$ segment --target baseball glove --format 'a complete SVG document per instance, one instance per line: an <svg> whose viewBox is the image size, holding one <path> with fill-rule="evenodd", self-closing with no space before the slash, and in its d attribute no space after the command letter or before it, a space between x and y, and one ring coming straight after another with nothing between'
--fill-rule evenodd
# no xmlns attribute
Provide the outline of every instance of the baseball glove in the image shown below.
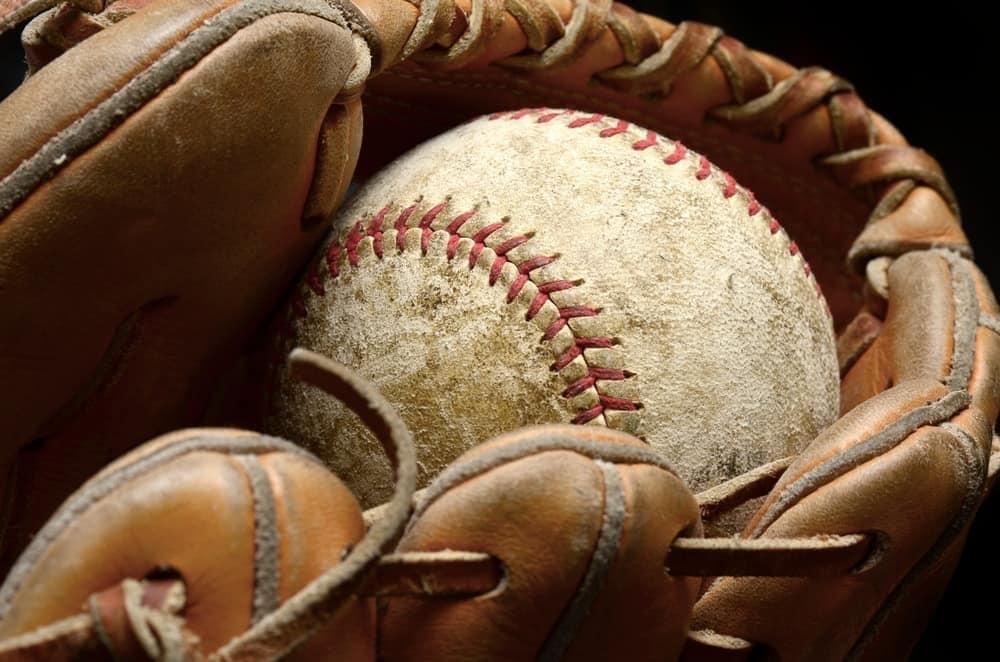
<svg viewBox="0 0 1000 662"><path fill-rule="evenodd" d="M1000 318L989 284L972 262L953 194L936 162L865 106L848 83L821 69L797 70L702 24L673 25L603 0L565 2L364 0L353 4L307 0L183 1L50 4L9 0L0 5L0 29L43 10L24 32L32 75L0 108L0 338L5 524L2 555L7 568L58 502L99 467L149 436L204 417L213 387L238 355L308 255L355 172L368 174L417 142L478 114L533 105L567 107L614 115L688 143L750 187L800 242L826 292L839 333L843 417L790 463L768 466L698 496L702 520L726 532L725 513L756 498L763 501L741 529L745 544L714 543L717 562L683 571L714 576L695 603L684 654L741 659L767 651L787 659L898 656L908 651L957 561L970 521L994 479L993 431L1000 403ZM794 558L818 558L801 540L818 536L863 537L865 553L850 564L809 561L793 574ZM784 559L770 572L761 569L761 547ZM403 548L421 546L413 522ZM361 145L361 107L366 110L364 149Z"/></svg>

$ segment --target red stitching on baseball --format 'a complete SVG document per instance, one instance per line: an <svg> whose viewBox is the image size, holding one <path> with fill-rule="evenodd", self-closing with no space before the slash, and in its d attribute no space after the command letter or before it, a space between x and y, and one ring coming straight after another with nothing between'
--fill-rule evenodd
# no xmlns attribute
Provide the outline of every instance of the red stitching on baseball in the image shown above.
<svg viewBox="0 0 1000 662"><path fill-rule="evenodd" d="M332 280L339 276L339 263L341 255L341 247L335 242L329 246L326 255L326 259L329 273Z"/></svg>
<svg viewBox="0 0 1000 662"><path fill-rule="evenodd" d="M546 302L549 301L549 297L540 291L533 299L525 315L526 321L531 321L538 313Z"/></svg>
<svg viewBox="0 0 1000 662"><path fill-rule="evenodd" d="M525 261L518 265L519 272L523 274L527 274L536 269L547 265L555 261L556 256L536 256Z"/></svg>
<svg viewBox="0 0 1000 662"><path fill-rule="evenodd" d="M325 288L322 279L321 279L319 267L320 265L319 261L314 261L310 267L308 273L306 280L308 286L317 296L325 296Z"/></svg>
<svg viewBox="0 0 1000 662"><path fill-rule="evenodd" d="M700 181L708 178L711 173L711 164L705 155L699 155L699 168L694 176Z"/></svg>
<svg viewBox="0 0 1000 662"><path fill-rule="evenodd" d="M349 264L353 267L357 267L358 261L358 257L357 248L364 235L361 229L361 223L357 221L351 228L345 241L345 247L348 257Z"/></svg>
<svg viewBox="0 0 1000 662"><path fill-rule="evenodd" d="M597 380L617 381L621 381L633 376L635 374L624 370L594 367L589 369L587 375L577 380L564 389L563 396L568 398L577 396L596 384Z"/></svg>
<svg viewBox="0 0 1000 662"><path fill-rule="evenodd" d="M681 142L677 141L675 144L674 151L669 155L664 158L664 162L668 165L674 165L683 160L687 152L686 148Z"/></svg>
<svg viewBox="0 0 1000 662"><path fill-rule="evenodd" d="M625 133L628 129L630 125L629 123L623 120L618 120L616 126L601 130L598 135L602 138L608 138L620 134Z"/></svg>
<svg viewBox="0 0 1000 662"><path fill-rule="evenodd" d="M485 239L504 226L502 222L488 225L477 232L472 238L474 243L470 251L469 260L469 270L473 269L480 255L485 248Z"/></svg>
<svg viewBox="0 0 1000 662"><path fill-rule="evenodd" d="M407 226L407 222L410 216L416 208L416 204L414 204L404 209L403 209L394 224L394 228L397 231L396 240L397 251L402 252L405 248L405 234Z"/></svg>
<svg viewBox="0 0 1000 662"><path fill-rule="evenodd" d="M645 139L635 142L632 146L634 150L639 151L649 148L656 144L657 144L657 134L652 131L647 131L647 135Z"/></svg>
<svg viewBox="0 0 1000 662"><path fill-rule="evenodd" d="M373 237L373 251L380 259L383 255L383 235L382 226L384 218L389 208L385 207L371 219L368 228L368 234Z"/></svg>
<svg viewBox="0 0 1000 662"><path fill-rule="evenodd" d="M723 192L723 196L728 199L734 196L737 191L737 185L735 180L729 172L724 172L723 175L725 182L725 186Z"/></svg>
<svg viewBox="0 0 1000 662"><path fill-rule="evenodd" d="M556 118L564 113L561 111L540 115L536 123L546 123Z"/></svg>
<svg viewBox="0 0 1000 662"><path fill-rule="evenodd" d="M571 422L577 424L587 423L610 411L636 411L642 407L641 403L604 394L597 390L600 381L619 381L635 376L629 371L592 366L587 362L584 349L610 349L618 343L614 338L596 336L577 336L570 326L574 341L550 366L550 371L559 372L582 356L588 372L563 389L562 397L573 398L593 387L598 393L598 404L578 414ZM365 230L359 221L349 230L342 247L335 241L331 243L324 256L329 279L337 279L340 274L340 261L346 251L349 264L356 268L358 261L358 246L365 236L372 237L374 254L382 260L383 223L389 207L385 207L370 220ZM560 314L543 332L542 341L552 341L571 319L597 316L601 309L585 306L559 306L549 295L578 286L583 281L553 280L536 285L537 291L524 316L529 321L538 315L547 302L551 301ZM552 263L559 256L536 256L518 263L506 257L509 252L531 240L533 232L506 239L493 250L496 256L489 268L489 284L494 285L501 275L504 264L513 263L518 272L506 295L507 303L513 302L529 281L531 272ZM504 222L488 224L470 237L461 235L460 230L478 211L474 209L456 215L444 229L448 236L446 254L448 261L454 259L461 239L471 239L468 268L473 269L486 246L486 239L504 226ZM444 201L429 209L415 228L407 225L417 204L402 209L393 226L397 232L396 245L399 253L405 249L405 234L412 228L421 232L421 253L426 254L433 231L430 226L448 203ZM515 121L542 111L535 121L545 124L560 116L573 115L571 111L549 111L545 109L524 109L512 113L504 111L490 114L488 120L497 120L506 117ZM748 215L753 217L763 209L750 189L740 188L728 172L722 172L724 198L729 199L740 190L748 197ZM318 261L307 273L306 284L317 296L325 296ZM606 118L602 113L571 119L567 128L575 129L602 122ZM687 148L676 140L672 152L663 158L665 165L675 165L687 156ZM290 304L294 317L305 317L307 313L302 290L293 293ZM617 119L615 126L602 129L598 134L603 139L628 132L631 124ZM645 138L632 143L633 149L641 151L658 144L658 135L648 130ZM700 155L695 177L702 181L711 175L712 165L705 156ZM817 296L824 301L828 315L830 309L808 263L803 259L803 272L813 283ZM771 235L777 234L782 228L775 218L767 225ZM791 240L787 249L792 256L800 255L799 247ZM295 336L290 321L285 337Z"/></svg>
<svg viewBox="0 0 1000 662"><path fill-rule="evenodd" d="M533 231L525 234L516 236L502 243L493 250L499 255L506 255L511 250L529 241L534 235Z"/></svg>
<svg viewBox="0 0 1000 662"><path fill-rule="evenodd" d="M551 371L556 372L560 371L568 365L576 358L581 355L583 349L594 348L610 348L614 346L615 342L613 339L604 337L584 337L577 338L575 342L570 348L563 352L550 367Z"/></svg>
<svg viewBox="0 0 1000 662"><path fill-rule="evenodd" d="M588 117L576 119L568 124L568 128L579 128L584 126L602 121L606 117L602 114L594 114Z"/></svg>
<svg viewBox="0 0 1000 662"><path fill-rule="evenodd" d="M599 395L599 404L583 412L570 422L574 424L585 424L599 416L608 410L633 411L638 409L639 405L629 400L602 395Z"/></svg>
<svg viewBox="0 0 1000 662"><path fill-rule="evenodd" d="M510 260L508 253L529 242L534 236L533 231L508 238L492 249L495 256L489 268L488 281L492 287L499 280L504 266L509 262L517 268L517 275L506 293L507 303L513 302L530 280L531 273L554 262L558 255L537 255L521 261ZM576 416L583 422L592 420L607 410L637 410L642 404L601 394L598 388L601 381L620 381L635 375L627 371L587 365L587 375L571 384L563 391L563 397L572 398L592 387L598 392L599 404ZM373 241L381 241L384 223L389 207L385 206L365 225L359 220L349 229L342 246L337 242L332 242L325 255L329 279L335 279L340 275L339 260L346 253L351 267L358 267L358 247L365 237L372 237ZM446 253L448 260L452 260L462 239L471 239L469 266L473 268L486 247L486 240L505 225L505 221L487 224L470 236L461 235L460 230L478 211L474 209L456 215L443 230L448 234ZM448 204L446 200L435 205L424 214L414 227L406 225L417 206L412 205L402 210L393 225L397 232L397 247L406 247L402 235L411 230L419 230L421 237L421 254L426 255L432 231L431 226ZM615 343L611 338L579 336L571 328L574 338L573 345L561 354L549 368L557 373L578 357L584 356L584 350L590 348L611 348ZM559 315L544 331L542 341L551 341L574 318L593 317L599 314L601 309L584 305L560 306L553 301ZM550 294L579 286L583 280L556 279L538 284L536 293L526 312L526 320L532 320L551 299ZM309 288L320 297L325 294L317 263L309 272ZM306 317L306 307L300 291L292 299L293 313L298 317ZM383 258L381 251L375 251L378 260Z"/></svg>

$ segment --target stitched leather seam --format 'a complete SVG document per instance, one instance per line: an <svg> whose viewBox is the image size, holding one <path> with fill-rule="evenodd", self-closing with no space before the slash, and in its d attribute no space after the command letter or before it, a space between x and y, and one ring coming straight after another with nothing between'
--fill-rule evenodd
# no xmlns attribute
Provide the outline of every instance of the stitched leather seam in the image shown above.
<svg viewBox="0 0 1000 662"><path fill-rule="evenodd" d="M942 250L934 252L943 257L948 265L954 310L951 359L948 373L943 381L944 385L953 390L968 388L972 376L976 351L975 337L980 315L980 308L971 274L959 255L952 251Z"/></svg>
<svg viewBox="0 0 1000 662"><path fill-rule="evenodd" d="M897 447L921 427L937 424L949 420L969 405L971 400L967 391L951 391L940 398L923 406L915 407L839 454L810 468L785 486L751 533L750 537L759 537L788 510L820 488Z"/></svg>
<svg viewBox="0 0 1000 662"><path fill-rule="evenodd" d="M277 609L280 603L279 590L280 579L279 542L275 496L267 471L256 455L241 454L234 458L242 467L248 480L253 503L254 523L254 575L251 625L255 625L267 615Z"/></svg>
<svg viewBox="0 0 1000 662"><path fill-rule="evenodd" d="M946 421L937 427L951 433L958 443L956 453L964 451L961 455L968 473L975 477L968 484L964 497L955 516L933 544L896 585L870 620L846 656L846 660L862 659L865 650L901 602L910 588L919 585L922 578L935 567L975 514L985 488L987 475L987 466L980 452L978 443L961 427Z"/></svg>
<svg viewBox="0 0 1000 662"><path fill-rule="evenodd" d="M464 239L473 241L467 261L470 271L478 265L480 256L489 248L495 256L490 262L488 280L490 287L496 284L504 267L510 262L517 270L518 274L507 290L505 301L509 304L515 301L529 280L535 284L538 291L528 307L524 320L532 321L547 303L554 305L559 314L543 333L541 342L551 342L564 327L574 336L572 345L556 357L549 370L559 373L579 357L587 365L587 374L567 386L560 395L570 400L591 388L598 393L598 403L578 413L571 423L584 424L599 418L607 425L605 411L637 411L642 405L638 402L601 393L601 382L626 380L634 376L630 371L593 366L587 358L585 349L610 349L616 345L615 339L604 336L589 336L577 333L569 322L573 319L600 315L600 309L592 306L559 306L550 294L565 291L578 286L580 281L556 279L535 283L532 279L533 272L556 261L556 256L537 255L520 261L513 260L509 255L510 251L531 241L533 233L514 236L491 248L485 242L504 226L504 222L490 223L473 233L464 229L465 223L476 215L476 209L454 215L444 230L433 231L430 226L445 210L447 200L433 206L418 219L416 227L410 224L414 219L415 204L403 209L392 223L392 228L396 231L394 248L401 253L406 249L406 234L419 231L421 256L426 256L434 232L447 233L446 259L453 261L457 255L459 243ZM386 249L383 243L387 215L389 210L387 205L364 225L361 221L354 223L342 241L333 241L321 259L314 262L305 279L308 288L315 296L324 296L326 292L320 266L326 264L326 277L332 281L339 277L344 262L352 268L359 265L358 249L362 241L371 239L373 252L377 259L383 259ZM290 300L294 317L305 318L307 313L302 289Z"/></svg>
<svg viewBox="0 0 1000 662"><path fill-rule="evenodd" d="M595 460L603 479L603 495L601 527L585 574L573 597L551 630L538 656L538 660L545 662L562 660L599 595L619 549L624 533L627 506L623 481L618 469L615 465L602 460Z"/></svg>

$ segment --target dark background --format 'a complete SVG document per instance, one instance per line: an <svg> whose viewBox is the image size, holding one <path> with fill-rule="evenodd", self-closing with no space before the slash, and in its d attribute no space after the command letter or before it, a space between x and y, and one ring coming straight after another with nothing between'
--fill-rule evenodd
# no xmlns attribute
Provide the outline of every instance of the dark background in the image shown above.
<svg viewBox="0 0 1000 662"><path fill-rule="evenodd" d="M996 153L996 109L991 97L996 85L996 57L985 13L957 3L928 4L919 9L913 2L767 3L752 2L726 3L713 0L658 2L639 0L631 6L674 22L694 20L717 25L754 48L775 55L797 66L821 65L851 81L868 104L898 127L911 143L929 151L943 166L962 206L964 226L976 251L977 261L996 288L1000 280L992 235L993 213L988 199L997 197L999 185L991 159ZM936 659L945 651L952 657L989 657L987 646L995 639L993 601L1000 593L1000 573L991 562L998 549L992 532L1000 523L996 496L984 505L972 530L962 563L913 658ZM23 64L15 33L0 36L0 99L21 81Z"/></svg>

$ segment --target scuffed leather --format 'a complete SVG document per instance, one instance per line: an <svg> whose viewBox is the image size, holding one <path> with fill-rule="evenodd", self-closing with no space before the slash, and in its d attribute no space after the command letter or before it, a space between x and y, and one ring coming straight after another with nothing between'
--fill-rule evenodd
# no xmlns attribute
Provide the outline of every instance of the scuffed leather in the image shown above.
<svg viewBox="0 0 1000 662"><path fill-rule="evenodd" d="M888 548L900 566L883 561L849 579L720 579L696 609L696 623L720 628L714 637L698 636L704 655L813 651L825 641L840 656L854 650L876 659L904 655L945 582L963 541L962 522L981 476L976 468L988 454L1000 399L996 302L983 276L964 258L970 254L953 197L935 162L910 147L891 123L866 109L849 85L821 70L799 70L702 26L677 26L602 2L587 3L585 29L568 29L577 6L567 0L531 3L360 0L359 9L374 23L368 46L379 55L363 102L372 139L365 146L360 170L368 173L422 139L475 115L534 103L607 112L686 141L746 182L798 238L815 266L842 329L863 305L876 320L850 349L843 389L845 418L798 461L783 486L814 464L829 461L831 448L847 449L893 417L903 418L931 397L966 392L970 400L949 419L915 430L895 446L798 500L765 528L761 535L881 526L892 541L914 541L911 549ZM107 281L88 280L89 265L116 263L98 221L61 226L50 219L78 215L89 206L60 195L61 174L14 212L48 218L10 242L10 218L0 220L0 290L29 288L12 273L39 287L40 313L0 300L7 324L0 330L1 386L18 420L0 427L12 451L75 403L118 329L134 329L147 350L122 364L120 391L102 390L100 397L123 406L93 405L59 451L23 454L18 490L69 489L79 478L75 466L95 466L93 438L115 440L115 433L92 422L133 409L136 430L176 425L183 418L160 387L172 382L170 366L182 373L206 360L253 317L226 323L220 336L209 332L218 304L257 287L268 264L213 255L212 262L242 277L229 292L181 315L184 291L133 291L128 307L115 297L121 282L133 285L156 266L161 273L186 270L188 257L224 235L195 233L181 242L142 233L139 222L119 242L140 266L117 273ZM0 174L30 154L98 93L124 76L166 38L139 14L53 59L23 90L0 105ZM261 184L233 192L223 179L192 178L232 213L230 223L252 238L261 198L240 208L239 192L278 188L283 227L295 225L310 185L308 174L290 167L279 148L258 163ZM169 176L177 154L148 148L116 152L126 163L85 192L109 192L108 205L175 194ZM336 84L318 84L302 72L309 84L283 95L278 88L296 78L287 71L260 77L264 98L283 100L275 116L317 127L329 109L310 94L333 96ZM956 371L955 273L969 273L978 313L960 376ZM869 578L885 592L920 556L937 560L916 574L863 651L855 647L886 595L866 594ZM895 258L889 269L889 309L859 282L870 259ZM524 60L546 62L545 50L554 44L575 46L557 68L524 68ZM219 268L190 271L190 288L212 293ZM231 135L220 129L189 161L212 173L212 141ZM298 242L280 232L255 245L264 255ZM230 125L255 139L266 112ZM322 57L305 59L320 69L338 60L323 49ZM121 65L93 43L127 51ZM202 218L182 204L168 218ZM80 290L47 287L63 275ZM261 301L277 297L277 286L253 294ZM291 106L310 96L314 115ZM66 343L63 356L49 349L54 340ZM157 375L145 391L139 374ZM102 35L130 35L124 45ZM140 112L123 130L147 121ZM35 404L28 392L52 395ZM76 337L61 327L72 318ZM940 465L928 473L926 460L935 458ZM235 72L245 56L228 60ZM313 154L303 141L297 156ZM181 3L158 5L167 14ZM111 444L105 457L124 449ZM144 254L135 245L158 247Z"/></svg>
<svg viewBox="0 0 1000 662"><path fill-rule="evenodd" d="M526 428L473 448L456 461L428 489L396 550L404 552L456 549L489 553L505 567L504 581L491 593L458 602L431 598L391 597L383 600L379 625L379 655L386 660L470 659L549 659L598 660L619 657L630 660L668 659L679 652L700 578L672 576L664 569L665 551L677 535L701 536L701 527L694 499L676 476L666 469L637 461L614 463L581 451L548 449L541 445L558 439L621 446L649 453L648 447L629 435L601 428L557 425ZM587 573L611 509L611 491L601 466L619 474L624 490L623 530L592 602L575 629L565 626L565 616L585 589ZM536 450L496 464L483 473L472 469L521 445L541 444ZM570 639L559 644L560 633Z"/></svg>
<svg viewBox="0 0 1000 662"><path fill-rule="evenodd" d="M170 572L184 583L186 605L179 612L187 629L199 639L201 653L211 653L267 613L255 601L263 572L271 567L276 585L274 609L339 561L365 533L359 506L347 489L314 458L286 442L236 430L201 430L179 431L147 443L109 466L88 482L61 507L17 563L0 590L0 639L20 635L76 614L92 594L98 594L126 579ZM373 659L374 604L370 599L352 598L333 621L299 650L300 659L311 659L334 647L347 659ZM260 490L254 486L246 461L259 463L275 506L273 523L260 520ZM274 549L261 550L260 541L273 539Z"/></svg>
<svg viewBox="0 0 1000 662"><path fill-rule="evenodd" d="M172 83L157 91L119 126L95 137L93 145L58 168L0 221L0 390L4 395L0 410L0 471L18 481L7 487L9 519L0 566L6 568L29 536L68 493L101 466L151 435L197 421L215 374L250 335L322 234L322 223L301 224L312 185L321 126L354 63L355 48L348 30L328 17L299 12L291 2L287 10L251 21ZM53 61L0 105L0 179L10 174L60 132L77 130L70 123L156 63L206 19L225 11L231 2L162 1L94 36ZM325 183L315 189L309 212L318 215L333 207L345 184L359 145L360 113L350 112L330 138L345 141L338 168L322 167Z"/></svg>

